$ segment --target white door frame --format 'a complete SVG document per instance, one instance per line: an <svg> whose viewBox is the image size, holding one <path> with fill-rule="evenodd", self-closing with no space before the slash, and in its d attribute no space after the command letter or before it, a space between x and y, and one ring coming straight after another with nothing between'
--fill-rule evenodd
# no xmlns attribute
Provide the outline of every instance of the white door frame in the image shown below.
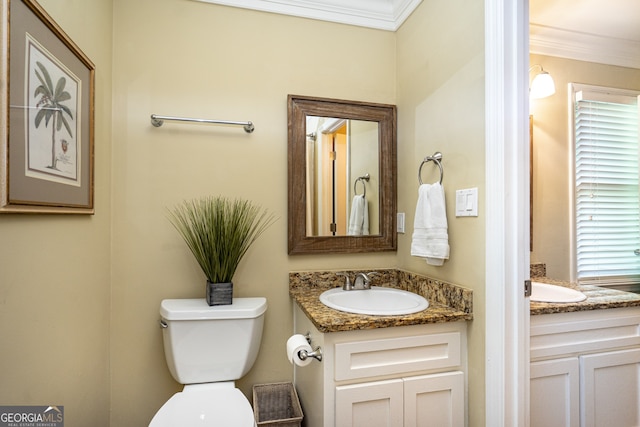
<svg viewBox="0 0 640 427"><path fill-rule="evenodd" d="M529 1L485 0L485 24L486 192L486 329L485 392L486 426L495 427L529 426L529 315L528 300L524 295L524 280L529 277L529 208L528 89Z"/></svg>

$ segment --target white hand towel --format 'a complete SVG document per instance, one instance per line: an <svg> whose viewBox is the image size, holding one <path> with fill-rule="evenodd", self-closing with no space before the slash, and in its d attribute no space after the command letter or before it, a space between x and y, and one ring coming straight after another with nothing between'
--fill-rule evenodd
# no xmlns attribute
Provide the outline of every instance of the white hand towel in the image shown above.
<svg viewBox="0 0 640 427"><path fill-rule="evenodd" d="M449 259L448 229L444 191L440 183L433 184L424 184L419 187L419 192L414 221L414 230L412 238L411 251L411 256L421 257L426 259L427 264L431 265L440 266L444 264L444 260Z"/></svg>
<svg viewBox="0 0 640 427"><path fill-rule="evenodd" d="M351 211L347 235L369 235L368 203L364 195L356 195L353 199L351 207Z"/></svg>

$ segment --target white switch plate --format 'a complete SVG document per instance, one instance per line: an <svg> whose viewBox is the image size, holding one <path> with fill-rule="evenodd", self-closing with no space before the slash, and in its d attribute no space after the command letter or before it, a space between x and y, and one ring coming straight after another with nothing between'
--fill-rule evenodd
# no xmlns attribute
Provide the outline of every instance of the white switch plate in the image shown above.
<svg viewBox="0 0 640 427"><path fill-rule="evenodd" d="M405 213L403 212L401 213L397 213L397 232L400 233L405 233Z"/></svg>
<svg viewBox="0 0 640 427"><path fill-rule="evenodd" d="M468 189L456 190L456 217L478 216L478 188L472 188Z"/></svg>

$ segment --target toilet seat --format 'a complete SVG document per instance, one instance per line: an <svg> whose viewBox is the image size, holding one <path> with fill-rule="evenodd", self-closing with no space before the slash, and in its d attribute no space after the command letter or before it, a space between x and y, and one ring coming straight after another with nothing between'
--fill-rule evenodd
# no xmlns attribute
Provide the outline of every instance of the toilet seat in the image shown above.
<svg viewBox="0 0 640 427"><path fill-rule="evenodd" d="M225 388L216 389L187 389L173 395L160 409L153 418L148 427L255 427L256 423L251 405L242 392L238 388Z"/></svg>

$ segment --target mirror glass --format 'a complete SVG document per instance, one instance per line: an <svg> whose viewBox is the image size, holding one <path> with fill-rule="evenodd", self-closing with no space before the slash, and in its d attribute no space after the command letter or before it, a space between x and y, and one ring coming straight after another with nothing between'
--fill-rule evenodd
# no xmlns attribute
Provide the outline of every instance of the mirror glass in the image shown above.
<svg viewBox="0 0 640 427"><path fill-rule="evenodd" d="M378 189L379 165L379 153L378 122L315 116L309 115L306 119L306 236L317 236L376 235L380 234L379 221L379 193Z"/></svg>
<svg viewBox="0 0 640 427"><path fill-rule="evenodd" d="M366 252L396 250L395 214L396 204L396 109L393 105L289 95L288 106L289 254L315 253Z"/></svg>
<svg viewBox="0 0 640 427"><path fill-rule="evenodd" d="M639 13L616 14L611 3L593 2L576 4L570 1L531 0L530 5L530 39L531 45L530 66L540 63L555 81L556 93L550 97L531 101L533 153L532 179L533 193L532 209L533 223L531 261L545 264L547 277L574 282L576 271L573 245L575 240L572 211L575 198L572 194L574 158L570 134L571 130L568 86L570 82L617 88L640 89L640 69L637 65L637 58L623 41L638 40ZM631 30L626 38L614 35L626 28Z"/></svg>

